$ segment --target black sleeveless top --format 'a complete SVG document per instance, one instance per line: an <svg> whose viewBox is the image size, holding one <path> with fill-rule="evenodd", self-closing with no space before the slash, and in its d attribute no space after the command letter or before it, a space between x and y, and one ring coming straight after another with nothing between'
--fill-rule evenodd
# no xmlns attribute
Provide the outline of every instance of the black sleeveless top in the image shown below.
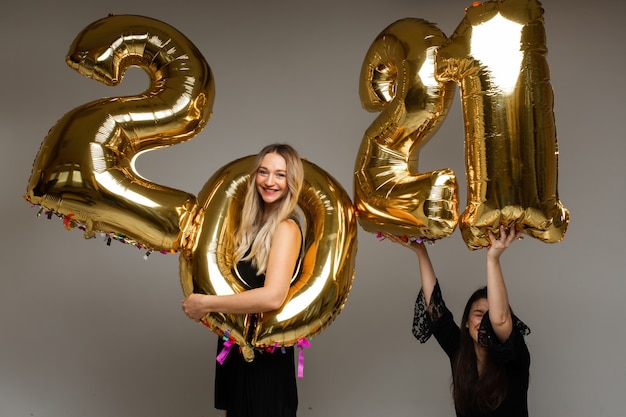
<svg viewBox="0 0 626 417"><path fill-rule="evenodd" d="M298 402L295 368L294 347L276 349L272 352L255 349L255 359L251 362L246 362L236 345L234 346L222 364L216 363L215 382L215 408L228 411L228 417L296 417ZM232 271L248 288L258 288L264 286L265 274L257 275L250 261L240 261ZM299 276L304 250L304 245L302 241L299 258L295 268L292 282ZM224 342L221 337L218 339L217 354L221 352Z"/></svg>

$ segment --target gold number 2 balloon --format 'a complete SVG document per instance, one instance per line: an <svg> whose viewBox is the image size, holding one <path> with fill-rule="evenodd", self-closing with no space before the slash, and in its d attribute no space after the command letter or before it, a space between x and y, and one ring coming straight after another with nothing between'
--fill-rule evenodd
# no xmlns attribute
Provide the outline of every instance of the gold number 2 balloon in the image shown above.
<svg viewBox="0 0 626 417"><path fill-rule="evenodd" d="M558 242L563 239L569 220L569 213L560 201L557 193L558 152L553 109L553 93L549 80L549 72L545 57L546 52L543 10L537 0L506 0L476 3L466 9L466 15L449 40L438 47L435 54L435 79L441 82L456 82L460 87L465 129L466 172L468 202L459 222L464 241L470 249L478 249L488 245L487 230L497 230L499 224L522 226L526 234L548 243Z"/></svg>
<svg viewBox="0 0 626 417"><path fill-rule="evenodd" d="M457 205L457 186L455 174L448 168L424 173L418 171L416 154L435 132L447 114L454 92L455 85L451 82L440 82L434 78L434 60L437 49L447 41L445 35L433 25L421 19L403 19L389 26L379 34L369 49L361 69L360 84L361 103L366 110L382 112L367 130L361 144L355 165L355 204L359 223L366 231L373 232L383 231L402 236L435 239L446 237L453 232L458 222Z"/></svg>
<svg viewBox="0 0 626 417"><path fill-rule="evenodd" d="M181 242L182 232L193 217L197 204L195 195L153 183L141 177L134 169L135 158L142 152L176 144L194 137L204 127L210 116L214 99L214 85L210 68L196 47L184 35L165 23L142 16L121 15L107 17L89 25L75 38L67 57L68 64L82 74L108 85L118 85L129 66L140 66L152 77L149 89L139 96L104 98L78 107L63 116L45 137L35 161L25 199L85 227L85 237L91 237L97 232L105 232L156 250L177 251Z"/></svg>
<svg viewBox="0 0 626 417"><path fill-rule="evenodd" d="M124 239L155 249L180 252L180 276L185 296L194 291L211 294L226 294L245 290L231 272L227 254L242 202L247 176L254 157L247 157L228 164L213 175L198 196L149 182L134 171L134 160L141 152L179 143L196 135L209 119L214 98L214 82L209 66L194 45L178 31L163 22L140 16L124 15L107 17L91 24L78 35L68 54L68 63L80 73L110 85L118 84L129 65L145 68L152 78L149 90L140 96L103 99L78 107L67 114L49 131L36 158L25 199L65 218L65 222L84 225L86 238L100 232L120 235ZM230 336L242 349L248 360L252 360L254 348L300 345L329 325L342 310L354 278L357 226L352 202L341 185L321 168L304 159L305 177L303 190L298 204L304 219L305 252L300 275L293 281L285 304L280 310L257 315L235 315L211 314L203 321L216 333Z"/></svg>

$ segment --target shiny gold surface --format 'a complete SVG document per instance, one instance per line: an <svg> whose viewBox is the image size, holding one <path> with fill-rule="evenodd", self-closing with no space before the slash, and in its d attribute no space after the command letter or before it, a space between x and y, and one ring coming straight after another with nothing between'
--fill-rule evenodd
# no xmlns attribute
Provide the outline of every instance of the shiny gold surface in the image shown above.
<svg viewBox="0 0 626 417"><path fill-rule="evenodd" d="M153 183L141 177L134 169L134 160L142 152L173 145L191 139L205 126L211 114L214 97L213 78L208 64L192 42L174 28L160 21L140 16L119 15L106 17L87 26L75 39L67 55L67 63L81 74L111 86L118 84L129 66L139 66L150 75L151 83L147 91L139 96L105 98L77 107L63 116L45 137L34 163L25 199L85 227L85 237L91 237L97 232L111 233L152 249L170 251L178 251L182 233L197 207L196 197L192 194Z"/></svg>
<svg viewBox="0 0 626 417"><path fill-rule="evenodd" d="M454 230L458 221L456 176L449 168L423 173L418 171L418 152L434 134L447 114L455 89L454 83L437 81L434 76L436 50L448 40L437 27L421 19L404 19L394 23L381 32L370 47L361 68L360 93L362 106L369 111L380 111L379 115L365 133L356 159L354 200L359 223L366 231L375 233L381 231L408 237L437 239L449 236Z"/></svg>
<svg viewBox="0 0 626 417"><path fill-rule="evenodd" d="M139 96L107 98L83 105L65 114L44 139L35 161L25 197L28 201L62 217L67 228L83 226L86 238L102 232L121 237L124 241L160 251L180 252L180 279L185 296L194 291L212 294L226 294L246 290L231 274L229 258L231 241L241 207L248 171L254 157L243 158L227 165L211 177L198 196L150 182L134 171L134 159L143 152L177 144L192 138L205 126L211 114L214 97L214 83L210 68L201 54L185 36L165 23L142 16L123 15L104 18L88 26L75 38L67 57L68 64L82 74L109 85L117 85L129 66L140 66L152 77L149 89ZM301 273L292 284L286 303L281 310L260 315L210 314L204 322L219 335L228 330L249 361L254 357L252 348L291 345L315 335L331 323L343 308L354 278L357 228L352 201L338 182L315 164L304 160L305 182L298 206L304 219L305 254Z"/></svg>
<svg viewBox="0 0 626 417"><path fill-rule="evenodd" d="M569 213L559 200L557 189L558 151L553 105L554 100L546 57L547 49L542 7L539 2L530 0L509 0L500 2L488 2L467 8L465 17L450 38L450 43L438 50L437 73L439 80L455 80L460 86L465 127L466 172L468 195L467 205L460 219L460 228L463 237L470 250L488 246L487 229L496 230L500 223L522 225L526 234L548 243L558 242L563 239L569 220Z"/></svg>
<svg viewBox="0 0 626 417"><path fill-rule="evenodd" d="M410 158L434 132L445 116L452 94L450 83L457 83L460 89L465 130L467 205L459 220L463 240L471 250L488 246L487 229L496 231L499 224L520 224L526 234L550 244L563 240L569 221L569 213L557 196L558 150L553 107L554 98L549 78L543 11L539 2L531 0L506 0L497 2L476 2L466 9L466 15L449 40L433 26L417 19L403 19L389 26L376 40L369 51L362 69L361 97L364 108L383 111L367 131L358 154L355 172L355 202L360 223L366 231L382 231L410 237L420 235L430 238L446 237L453 231L456 221L456 185L453 172L444 169L430 173L419 173ZM428 93L427 81L432 83L430 72L422 68L433 54L434 93ZM426 115L414 120L410 115ZM440 187L436 188L433 173Z"/></svg>
<svg viewBox="0 0 626 417"><path fill-rule="evenodd" d="M332 322L342 310L354 279L357 244L357 227L352 202L343 188L326 171L304 159L305 179L298 207L304 222L305 254L301 273L292 284L286 302L280 310L258 315L240 315L213 313L206 315L203 322L216 333L221 334L228 331L231 338L241 346L266 347L295 345L298 340L316 335ZM250 167L254 160L254 155L231 162L217 171L207 182L197 197L201 208L195 222L190 228L188 244L180 254L180 274L184 295L194 292L219 295L237 293L245 290L244 284L232 273L229 256L232 238L243 202Z"/></svg>

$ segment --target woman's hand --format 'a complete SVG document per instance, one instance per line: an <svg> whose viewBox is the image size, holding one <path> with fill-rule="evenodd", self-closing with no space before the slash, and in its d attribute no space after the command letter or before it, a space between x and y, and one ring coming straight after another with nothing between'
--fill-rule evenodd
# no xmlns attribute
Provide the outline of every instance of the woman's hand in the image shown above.
<svg viewBox="0 0 626 417"><path fill-rule="evenodd" d="M182 301L182 308L184 313L191 319L195 321L199 321L205 315L210 312L208 305L211 296L203 294L191 294Z"/></svg>
<svg viewBox="0 0 626 417"><path fill-rule="evenodd" d="M500 225L499 236L497 236L490 230L488 230L488 234L490 242L490 245L487 250L487 257L494 259L498 259L505 250L517 239L521 238L522 231L515 224L511 228L507 228L503 225Z"/></svg>
<svg viewBox="0 0 626 417"><path fill-rule="evenodd" d="M419 241L412 240L394 235L386 233L381 233L383 238L395 243L399 244L412 250L413 252L418 253L426 250L423 241L417 242Z"/></svg>

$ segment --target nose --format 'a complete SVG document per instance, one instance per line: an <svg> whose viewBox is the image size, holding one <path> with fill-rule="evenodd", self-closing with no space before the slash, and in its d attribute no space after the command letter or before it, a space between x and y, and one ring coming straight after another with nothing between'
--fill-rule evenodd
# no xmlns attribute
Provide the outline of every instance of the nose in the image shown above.
<svg viewBox="0 0 626 417"><path fill-rule="evenodd" d="M274 182L274 174L270 173L265 177L265 179L264 183L269 186L270 184L271 186Z"/></svg>

